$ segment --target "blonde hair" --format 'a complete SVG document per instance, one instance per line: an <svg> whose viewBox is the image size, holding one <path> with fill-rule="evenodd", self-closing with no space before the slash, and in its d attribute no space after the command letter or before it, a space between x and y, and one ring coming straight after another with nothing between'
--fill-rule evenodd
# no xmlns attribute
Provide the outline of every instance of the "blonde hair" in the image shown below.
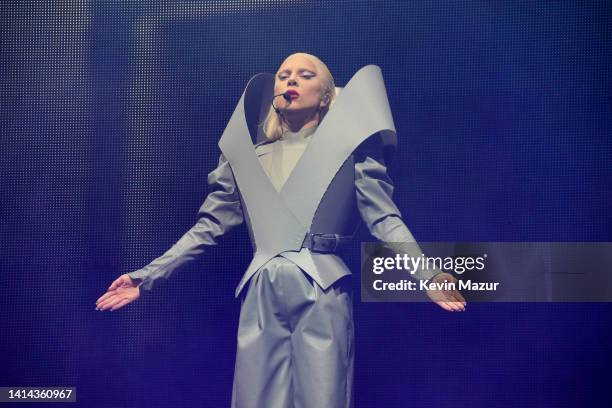
<svg viewBox="0 0 612 408"><path fill-rule="evenodd" d="M306 57L316 66L317 74L322 76L323 86L321 98L328 94L328 104L319 111L319 124L332 105L336 95L335 90L335 83L332 75L325 63L323 63L320 59L313 55L301 52L300 52L289 55L283 62L292 56L299 55ZM267 115L263 123L263 129L268 140L274 141L281 137L283 132L281 119L271 104Z"/></svg>

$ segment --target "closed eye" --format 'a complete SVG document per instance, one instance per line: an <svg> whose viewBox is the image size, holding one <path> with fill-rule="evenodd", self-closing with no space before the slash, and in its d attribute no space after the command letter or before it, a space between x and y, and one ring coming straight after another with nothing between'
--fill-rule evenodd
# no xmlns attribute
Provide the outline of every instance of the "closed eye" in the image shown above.
<svg viewBox="0 0 612 408"><path fill-rule="evenodd" d="M302 72L301 77L306 79L310 79L316 76L316 74L306 71L304 72ZM284 80L288 78L290 76L285 73L282 73L278 75L278 79L280 80Z"/></svg>

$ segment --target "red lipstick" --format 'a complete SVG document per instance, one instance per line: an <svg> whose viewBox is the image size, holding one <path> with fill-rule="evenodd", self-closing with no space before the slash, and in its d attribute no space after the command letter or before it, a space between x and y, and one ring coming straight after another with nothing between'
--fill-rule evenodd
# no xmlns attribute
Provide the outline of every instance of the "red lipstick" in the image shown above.
<svg viewBox="0 0 612 408"><path fill-rule="evenodd" d="M298 92L294 90L287 90L285 93L289 95L292 99L295 99L299 97L300 96Z"/></svg>

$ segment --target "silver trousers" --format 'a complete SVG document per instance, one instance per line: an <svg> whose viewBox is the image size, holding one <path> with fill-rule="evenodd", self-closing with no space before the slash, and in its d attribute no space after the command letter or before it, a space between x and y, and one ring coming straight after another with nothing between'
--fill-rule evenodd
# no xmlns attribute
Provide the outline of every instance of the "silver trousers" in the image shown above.
<svg viewBox="0 0 612 408"><path fill-rule="evenodd" d="M299 267L285 258L277 256L261 267L251 278L246 293L241 296L241 306L237 339L237 348L231 408L353 408L354 337L352 284L350 275L341 278L325 291Z"/></svg>

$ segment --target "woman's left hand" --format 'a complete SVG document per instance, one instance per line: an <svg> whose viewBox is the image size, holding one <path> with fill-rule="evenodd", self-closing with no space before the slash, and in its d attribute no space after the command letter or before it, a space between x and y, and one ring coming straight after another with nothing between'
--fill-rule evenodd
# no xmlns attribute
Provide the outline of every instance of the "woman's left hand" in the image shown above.
<svg viewBox="0 0 612 408"><path fill-rule="evenodd" d="M426 292L430 299L444 309L448 311L465 311L465 307L467 303L459 291L455 289L427 289ZM454 283L456 288L458 280L452 275L446 272L442 272L435 275L428 284L432 283L441 284L445 282Z"/></svg>

